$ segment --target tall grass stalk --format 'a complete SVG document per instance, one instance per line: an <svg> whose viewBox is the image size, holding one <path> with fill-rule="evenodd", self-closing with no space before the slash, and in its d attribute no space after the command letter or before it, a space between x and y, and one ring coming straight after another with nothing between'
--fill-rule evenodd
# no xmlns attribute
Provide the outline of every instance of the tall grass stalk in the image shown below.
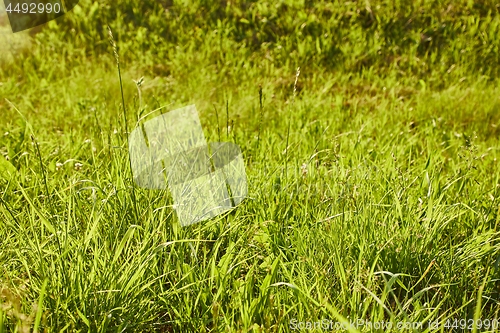
<svg viewBox="0 0 500 333"><path fill-rule="evenodd" d="M127 112L125 102L120 64L120 60L117 46L112 33L111 27L108 24L107 29L108 29L109 41L112 47L116 65L117 67L120 89L122 103L123 119L126 139L127 145L127 152L129 147L129 134L128 125ZM131 160L128 158L129 163L130 177L132 193L132 198L135 216L137 221L139 220L139 216L138 212L136 195L135 190L133 173Z"/></svg>
<svg viewBox="0 0 500 333"><path fill-rule="evenodd" d="M283 181L286 185L288 181L288 162L289 146L289 142L291 123L292 113L294 110L296 93L297 89L297 85L300 73L300 67L298 67L296 71L292 97L292 101L289 110L289 115L287 118L287 124L286 141L285 148L284 175ZM285 193L284 205L285 209L285 215L283 219L282 227L284 227L287 216L288 209L287 206L288 195ZM283 187L281 190L283 191Z"/></svg>
<svg viewBox="0 0 500 333"><path fill-rule="evenodd" d="M260 140L262 128L263 116L263 94L262 85L259 85L259 126L258 130L257 147L257 151L259 150L260 144Z"/></svg>

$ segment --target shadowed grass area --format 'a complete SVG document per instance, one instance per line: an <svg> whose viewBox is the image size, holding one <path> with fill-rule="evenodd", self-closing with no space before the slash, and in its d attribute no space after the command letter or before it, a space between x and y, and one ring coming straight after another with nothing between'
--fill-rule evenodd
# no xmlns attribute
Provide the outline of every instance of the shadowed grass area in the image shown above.
<svg viewBox="0 0 500 333"><path fill-rule="evenodd" d="M124 1L120 5L84 0L70 14L49 24L31 40L31 48L0 69L0 332L48 331L288 332L319 321L341 332L340 322L352 322L349 331L436 331L430 323L444 332L473 328L472 321L481 319L478 331L498 331L500 277L498 136L500 96L498 85L498 5L492 2L462 2L446 6L434 1L361 3L291 1L217 2ZM116 65L104 25L110 24L118 44L129 132L144 115L146 119L195 102L208 141L231 141L243 148L250 196L234 210L212 220L180 228L169 192L135 188L130 176L126 134ZM390 323L392 328L372 329L360 321ZM145 77L140 88L133 82Z"/></svg>
<svg viewBox="0 0 500 333"><path fill-rule="evenodd" d="M4 69L8 66L12 66L14 62L14 59L27 50L31 46L31 42L27 33L13 34L11 29L9 25L9 21L7 15L5 11L5 7L3 1L0 4L0 64Z"/></svg>

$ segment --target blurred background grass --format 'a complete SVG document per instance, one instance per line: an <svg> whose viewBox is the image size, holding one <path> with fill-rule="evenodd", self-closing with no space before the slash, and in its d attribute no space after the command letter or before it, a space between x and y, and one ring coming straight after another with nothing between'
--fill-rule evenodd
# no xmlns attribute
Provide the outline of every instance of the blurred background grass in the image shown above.
<svg viewBox="0 0 500 333"><path fill-rule="evenodd" d="M104 1L82 0L72 13L45 28L36 39L53 47L68 50L68 46L85 50L87 55L98 56L108 52L106 25L111 25L120 44L124 60L138 62L147 73L167 74L176 53L189 51L196 61L206 61L221 68L239 64L237 58L226 55L237 52L247 66L258 66L260 61L271 62L276 67L296 67L300 65L312 71L339 71L347 73L371 71L379 75L396 75L397 79L425 80L430 87L444 87L465 76L484 76L489 79L498 78L499 18L500 5L495 1L459 1L452 3L437 1L316 1L297 0L269 1L175 1L123 1L118 5Z"/></svg>

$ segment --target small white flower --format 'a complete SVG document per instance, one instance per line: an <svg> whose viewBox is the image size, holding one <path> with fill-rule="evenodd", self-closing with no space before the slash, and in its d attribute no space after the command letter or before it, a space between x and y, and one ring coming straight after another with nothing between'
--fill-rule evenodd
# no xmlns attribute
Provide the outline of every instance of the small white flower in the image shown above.
<svg viewBox="0 0 500 333"><path fill-rule="evenodd" d="M89 139L87 139L83 142L86 144L90 143L92 141Z"/></svg>
<svg viewBox="0 0 500 333"><path fill-rule="evenodd" d="M63 166L63 164L59 162L57 162L56 165L56 170L59 171Z"/></svg>
<svg viewBox="0 0 500 333"><path fill-rule="evenodd" d="M307 168L307 164L305 163L301 165L302 176L304 177L307 176L308 171Z"/></svg>
<svg viewBox="0 0 500 333"><path fill-rule="evenodd" d="M83 164L78 162L74 164L74 166L75 170L80 170L82 168Z"/></svg>

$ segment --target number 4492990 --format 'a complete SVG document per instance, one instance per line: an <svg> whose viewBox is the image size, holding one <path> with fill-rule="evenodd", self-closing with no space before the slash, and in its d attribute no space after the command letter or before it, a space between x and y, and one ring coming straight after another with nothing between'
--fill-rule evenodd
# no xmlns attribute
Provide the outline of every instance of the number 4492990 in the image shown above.
<svg viewBox="0 0 500 333"><path fill-rule="evenodd" d="M14 5L10 2L6 9L6 13L20 13L31 14L54 13L61 13L61 5L58 3L53 4L49 3L46 4L42 3L18 3Z"/></svg>

